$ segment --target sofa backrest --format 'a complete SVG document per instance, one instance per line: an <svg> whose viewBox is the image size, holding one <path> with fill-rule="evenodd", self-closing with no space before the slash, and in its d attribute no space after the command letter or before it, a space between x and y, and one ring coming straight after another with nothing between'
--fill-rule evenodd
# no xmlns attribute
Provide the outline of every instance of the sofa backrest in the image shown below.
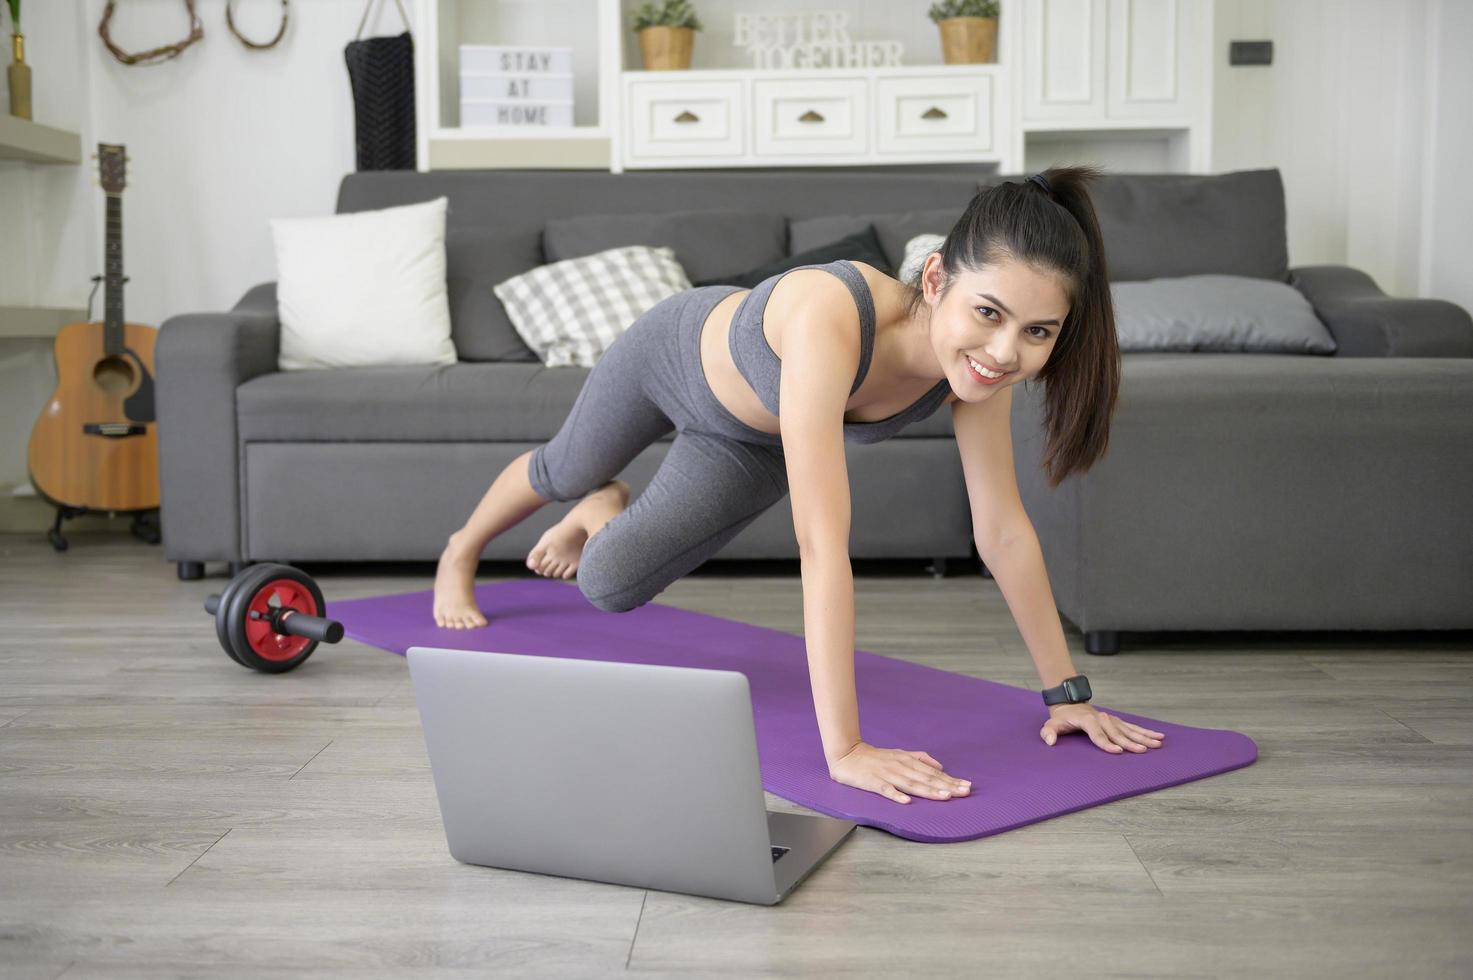
<svg viewBox="0 0 1473 980"><path fill-rule="evenodd" d="M510 170L462 171L370 171L345 175L340 185L336 210L342 214L448 197L447 275L456 345L465 360L536 360L512 329L489 286L549 260L542 246L542 229L549 219L602 214L649 214L710 209L740 209L783 216L812 230L828 227L824 220L848 215L872 218L888 253L917 230L948 231L949 227L918 228L948 211L958 216L979 188L1027 175L757 169L653 172ZM1107 174L1091 187L1113 281L1210 273L1288 280L1284 187L1277 168L1215 175L1175 174Z"/></svg>

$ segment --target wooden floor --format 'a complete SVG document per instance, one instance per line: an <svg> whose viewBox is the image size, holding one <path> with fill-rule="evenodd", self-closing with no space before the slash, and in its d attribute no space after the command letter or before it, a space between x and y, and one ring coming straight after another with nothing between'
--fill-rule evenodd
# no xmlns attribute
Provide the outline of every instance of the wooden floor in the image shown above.
<svg viewBox="0 0 1473 980"><path fill-rule="evenodd" d="M863 826L784 903L772 908L458 864L447 853L404 659L350 642L319 649L304 668L283 677L246 672L224 656L200 602L224 583L223 565L204 581L180 583L157 549L120 535L73 535L71 552L54 555L40 535L3 535L0 550L0 977L442 976L595 977L631 973L672 976L1305 977L1473 976L1473 658L1469 634L1238 634L1127 636L1120 656L1092 658L1069 628L1075 665L1090 676L1099 702L1177 723L1242 730L1258 741L1260 760L1243 769L957 845L924 845ZM970 572L935 580L917 563L855 563L860 648L1037 690L1039 681L994 582ZM803 613L795 565L714 563L671 587L658 602L800 633ZM310 566L330 600L430 587L432 566ZM532 575L516 564L485 564L482 581ZM770 809L802 810L769 794Z"/></svg>

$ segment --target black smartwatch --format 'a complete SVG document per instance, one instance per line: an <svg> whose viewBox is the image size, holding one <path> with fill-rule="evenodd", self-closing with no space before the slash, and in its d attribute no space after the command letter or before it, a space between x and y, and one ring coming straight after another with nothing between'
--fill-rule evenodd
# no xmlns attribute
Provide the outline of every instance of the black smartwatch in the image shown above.
<svg viewBox="0 0 1473 980"><path fill-rule="evenodd" d="M1081 703L1089 701L1092 696L1092 691L1085 675L1076 675L1065 680L1058 686L1041 691L1044 703L1049 706L1064 703Z"/></svg>

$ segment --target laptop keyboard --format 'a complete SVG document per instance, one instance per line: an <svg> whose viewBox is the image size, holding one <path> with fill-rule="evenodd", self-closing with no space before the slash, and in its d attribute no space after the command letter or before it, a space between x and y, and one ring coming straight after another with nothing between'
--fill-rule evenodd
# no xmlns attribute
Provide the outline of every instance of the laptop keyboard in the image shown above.
<svg viewBox="0 0 1473 980"><path fill-rule="evenodd" d="M772 861L775 862L780 859L781 856L788 852L791 848L779 846L771 846L772 857Z"/></svg>

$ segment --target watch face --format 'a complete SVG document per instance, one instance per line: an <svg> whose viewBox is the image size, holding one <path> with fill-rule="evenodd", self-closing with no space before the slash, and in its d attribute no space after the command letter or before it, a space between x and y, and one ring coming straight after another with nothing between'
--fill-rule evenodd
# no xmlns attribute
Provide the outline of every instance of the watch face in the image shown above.
<svg viewBox="0 0 1473 980"><path fill-rule="evenodd" d="M1064 680L1065 691L1071 701L1076 702L1086 701L1093 696L1086 677L1081 676Z"/></svg>

